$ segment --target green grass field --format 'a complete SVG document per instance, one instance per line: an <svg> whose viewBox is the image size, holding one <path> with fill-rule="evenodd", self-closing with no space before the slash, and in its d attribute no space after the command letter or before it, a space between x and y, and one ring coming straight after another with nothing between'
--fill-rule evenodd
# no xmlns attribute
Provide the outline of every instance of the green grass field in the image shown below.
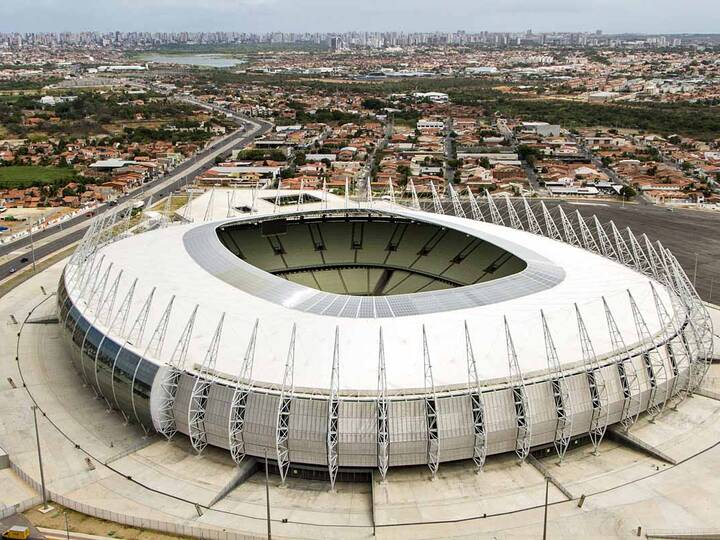
<svg viewBox="0 0 720 540"><path fill-rule="evenodd" d="M0 188L6 189L31 186L36 183L45 184L52 183L56 181L72 180L76 176L74 170L69 168L31 166L8 166L4 167L0 167Z"/></svg>

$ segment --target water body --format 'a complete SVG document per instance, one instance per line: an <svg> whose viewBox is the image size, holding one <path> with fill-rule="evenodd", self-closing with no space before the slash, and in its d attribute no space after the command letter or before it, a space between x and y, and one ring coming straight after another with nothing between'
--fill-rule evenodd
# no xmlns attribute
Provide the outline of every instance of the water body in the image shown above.
<svg viewBox="0 0 720 540"><path fill-rule="evenodd" d="M221 54L185 54L181 55L159 54L147 54L140 57L143 62L165 64L176 64L202 67L225 68L233 67L245 63L244 60Z"/></svg>

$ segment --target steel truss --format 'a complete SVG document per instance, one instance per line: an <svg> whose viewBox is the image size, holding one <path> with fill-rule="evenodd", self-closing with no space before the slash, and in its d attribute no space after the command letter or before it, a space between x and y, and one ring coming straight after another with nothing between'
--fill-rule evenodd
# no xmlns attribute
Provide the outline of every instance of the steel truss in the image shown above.
<svg viewBox="0 0 720 540"><path fill-rule="evenodd" d="M366 202L368 206L368 207L372 209L373 203L373 199L372 190L371 179L369 175L366 182L367 193L366 194ZM302 185L302 180L301 182L301 187Z"/></svg>
<svg viewBox="0 0 720 540"><path fill-rule="evenodd" d="M331 486L331 491L335 491L335 485L338 469L339 416L339 379L340 375L339 366L339 327L336 325L333 352L333 358L331 371L330 394L328 402L327 434L326 438L328 469Z"/></svg>
<svg viewBox="0 0 720 540"><path fill-rule="evenodd" d="M470 398L474 436L473 453L473 458L477 471L481 470L486 460L487 452L486 417L484 400L479 381L478 372L468 328L467 321L465 321L464 326L465 330L466 350L467 367L468 375L468 391Z"/></svg>
<svg viewBox="0 0 720 540"><path fill-rule="evenodd" d="M116 409L121 411L127 422L129 419L118 402L115 384L115 373L119 356L129 343L138 348L141 347L144 331L147 321L149 311L157 288L153 287L137 316L122 347L120 347L114 359L111 377L111 388ZM136 279L126 299L128 308L129 309L136 281ZM126 311L122 316L125 320L128 314Z"/></svg>
<svg viewBox="0 0 720 540"><path fill-rule="evenodd" d="M609 405L608 394L604 376L595 354L594 349L578 306L575 304L576 315L584 365L591 397L592 413L589 435L595 454L599 453L598 448L603 438L607 428L609 419Z"/></svg>
<svg viewBox="0 0 720 540"><path fill-rule="evenodd" d="M665 344L665 348L674 377L670 393L670 397L677 396L678 399L673 406L676 406L683 401L688 395L691 366L691 354L685 343L682 339L675 339L675 335L680 336L680 329L675 318L671 318L654 285L651 280L650 284L659 322L664 334L666 340Z"/></svg>
<svg viewBox="0 0 720 540"><path fill-rule="evenodd" d="M612 220L610 222L611 230L616 247L619 262L626 266L631 267L635 267L635 260L622 235Z"/></svg>
<svg viewBox="0 0 720 540"><path fill-rule="evenodd" d="M599 221L597 216L593 215L594 224L600 243L599 245L601 253L605 257L619 262L619 258L614 246L605 230Z"/></svg>
<svg viewBox="0 0 720 540"><path fill-rule="evenodd" d="M637 421L641 408L641 390L637 372L628 348L620 332L606 299L602 298L610 338L614 354L620 354L616 364L623 392L623 407L620 421L626 432Z"/></svg>
<svg viewBox="0 0 720 540"><path fill-rule="evenodd" d="M522 223L508 194L506 192L505 196L506 206L508 214L510 220L511 228L518 230L524 230Z"/></svg>
<svg viewBox="0 0 720 540"><path fill-rule="evenodd" d="M639 242L629 227L626 230L630 243L636 270L645 275L651 277L655 277L655 270L645 254Z"/></svg>
<svg viewBox="0 0 720 540"><path fill-rule="evenodd" d="M557 420L553 444L558 455L559 463L563 461L569 445L572 434L572 410L568 385L561 367L556 348L544 313L541 309L541 319L545 341L546 359L551 380L550 380L556 412Z"/></svg>
<svg viewBox="0 0 720 540"><path fill-rule="evenodd" d="M588 251L598 254L602 253L596 241L584 219L578 210L576 210L576 215L578 222L580 230L582 242L583 247Z"/></svg>
<svg viewBox="0 0 720 540"><path fill-rule="evenodd" d="M558 205L558 208L561 219L561 223L563 228L564 238L565 242L571 245L578 247L583 247L576 234L569 219L566 215L561 205Z"/></svg>
<svg viewBox="0 0 720 540"><path fill-rule="evenodd" d="M421 210L420 204L418 198L417 192L412 179L410 178L408 182L411 194L411 207L416 210Z"/></svg>
<svg viewBox="0 0 720 540"><path fill-rule="evenodd" d="M564 241L561 234L547 207L543 201L540 202L541 206L544 220L546 228L546 236L555 240Z"/></svg>
<svg viewBox="0 0 720 540"><path fill-rule="evenodd" d="M148 430L143 424L138 415L135 400L135 384L138 372L142 363L147 361L146 358L152 357L160 361L169 321L175 299L175 295L173 295L163 313L149 341L144 353L136 365L133 375L131 386L131 403L134 415L137 422L147 434Z"/></svg>
<svg viewBox="0 0 720 540"><path fill-rule="evenodd" d="M378 373L377 396L376 400L377 408L377 465L383 481L385 480L389 464L389 404L387 396L387 385L385 355L383 333L382 327L380 327L379 334L378 365Z"/></svg>
<svg viewBox="0 0 720 540"><path fill-rule="evenodd" d="M177 428L174 408L180 376L183 372L187 357L189 345L199 305L195 305L188 321L185 326L167 365L167 369L160 382L160 401L158 409L158 432L169 440L176 434Z"/></svg>
<svg viewBox="0 0 720 540"><path fill-rule="evenodd" d="M526 215L528 226L529 232L534 233L532 234L542 235L543 233L538 221L531 208L526 198L523 196L522 198L524 209Z"/></svg>
<svg viewBox="0 0 720 540"><path fill-rule="evenodd" d="M438 214L445 214L444 209L441 201L437 191L433 182L431 180L430 184L433 202L434 212Z"/></svg>
<svg viewBox="0 0 720 540"><path fill-rule="evenodd" d="M453 208L454 214L459 217L463 218L467 217L458 196L457 192L456 192L451 183L449 183L448 188Z"/></svg>
<svg viewBox="0 0 720 540"><path fill-rule="evenodd" d="M479 221L485 221L484 216L481 211L477 200L469 187L467 189L470 204L472 219Z"/></svg>
<svg viewBox="0 0 720 540"><path fill-rule="evenodd" d="M225 316L223 312L219 321L206 354L199 373L195 379L191 393L188 409L188 433L194 450L199 454L205 449L208 443L205 422L207 402L212 382L211 378L214 373Z"/></svg>
<svg viewBox="0 0 720 540"><path fill-rule="evenodd" d="M529 402L526 391L523 377L519 365L518 359L508 324L507 317L504 316L504 321L506 342L510 379L510 388L512 395L516 416L516 437L515 452L519 459L520 463L524 462L528 455L530 450L531 432L532 427L530 416Z"/></svg>
<svg viewBox="0 0 720 540"><path fill-rule="evenodd" d="M210 192L210 196L208 200L208 204L205 211L203 218L204 223L211 220L213 215L213 207L212 207L214 200L215 193L215 189L216 188L212 187Z"/></svg>
<svg viewBox="0 0 720 540"><path fill-rule="evenodd" d="M637 334L638 339L644 346L651 345L651 349L647 350L642 353L642 358L649 380L650 392L647 411L653 418L657 417L664 409L670 394L670 389L664 361L649 331L645 321L630 291L627 290ZM657 392L662 385L665 385L665 392Z"/></svg>
<svg viewBox="0 0 720 540"><path fill-rule="evenodd" d="M422 329L424 372L424 396L427 436L427 463L433 477L435 477L439 466L439 440L438 425L437 400L432 372L432 366L428 346L425 326L423 325Z"/></svg>
<svg viewBox="0 0 720 540"><path fill-rule="evenodd" d="M229 445L231 455L235 463L239 465L246 456L244 434L248 398L253 385L252 374L255 356L255 348L259 323L257 318L253 327L240 370L235 379L235 385L231 403L228 421Z"/></svg>
<svg viewBox="0 0 720 540"><path fill-rule="evenodd" d="M389 177L388 182L388 193L390 200L391 203L395 205L396 201L393 183L392 181L392 177ZM325 185L325 181L323 181L324 183Z"/></svg>
<svg viewBox="0 0 720 540"><path fill-rule="evenodd" d="M276 419L276 448L277 464L281 478L281 483L284 485L290 465L289 446L289 426L291 410L291 406L294 392L294 365L295 355L296 325L293 324L292 332L285 367L281 392L279 398Z"/></svg>
<svg viewBox="0 0 720 540"><path fill-rule="evenodd" d="M487 190L485 190L485 194L488 205L492 223L497 225L506 226L499 211L493 199Z"/></svg>
<svg viewBox="0 0 720 540"><path fill-rule="evenodd" d="M712 322L707 311L691 285L686 275L676 259L669 251L665 250L674 281L687 315L687 322L681 336L690 350L691 348L689 334L695 344L696 351L693 356L694 360L692 364L691 379L689 386L690 395L698 388L707 372L712 361L713 341L713 333Z"/></svg>

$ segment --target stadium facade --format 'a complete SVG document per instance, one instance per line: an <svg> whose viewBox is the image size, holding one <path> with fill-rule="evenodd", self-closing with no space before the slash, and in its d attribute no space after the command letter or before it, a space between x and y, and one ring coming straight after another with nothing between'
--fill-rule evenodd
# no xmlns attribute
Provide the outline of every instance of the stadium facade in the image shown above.
<svg viewBox="0 0 720 540"><path fill-rule="evenodd" d="M408 208L391 201L352 202L325 192L243 191L222 220L209 220L211 206L225 194L210 192L194 202L208 205L202 219L174 225L155 220L153 230L128 232L132 211L120 209L96 221L66 266L58 288L58 310L77 371L88 386L129 421L170 438L181 432L199 453L208 445L227 449L238 464L246 456L271 457L284 481L291 467L325 467L333 486L339 470L376 469L384 477L389 467L427 465L434 476L442 462L472 459L480 469L488 455L514 451L522 461L534 447L553 446L562 460L572 439L588 437L596 449L613 423L629 429L642 412L655 416L691 395L705 375L712 349L712 327L706 310L676 259L661 245L607 223L524 200L469 199L464 206L453 191L446 206L435 195L434 212L422 211L415 197Z"/></svg>

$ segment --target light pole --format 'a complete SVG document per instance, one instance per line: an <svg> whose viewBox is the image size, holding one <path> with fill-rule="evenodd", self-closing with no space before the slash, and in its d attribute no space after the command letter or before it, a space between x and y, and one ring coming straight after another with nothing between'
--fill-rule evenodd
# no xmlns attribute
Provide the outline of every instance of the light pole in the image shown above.
<svg viewBox="0 0 720 540"><path fill-rule="evenodd" d="M66 533L67 540L70 540L69 530L68 517L67 511L63 511L65 523Z"/></svg>
<svg viewBox="0 0 720 540"><path fill-rule="evenodd" d="M269 485L268 460L267 455L267 448L265 451L265 480L266 502L267 528L267 536L268 540L271 540L271 523L270 508Z"/></svg>
<svg viewBox="0 0 720 540"><path fill-rule="evenodd" d="M41 494L43 502L43 509L48 509L47 498L42 460L40 443L38 426L37 419L37 405L33 405L31 408L33 412L34 424L35 429L38 458L40 472L41 484L42 493Z"/></svg>
<svg viewBox="0 0 720 540"><path fill-rule="evenodd" d="M543 540L547 540L547 526L548 504L549 482L549 476L545 476L546 485L545 494L544 514L543 529Z"/></svg>

